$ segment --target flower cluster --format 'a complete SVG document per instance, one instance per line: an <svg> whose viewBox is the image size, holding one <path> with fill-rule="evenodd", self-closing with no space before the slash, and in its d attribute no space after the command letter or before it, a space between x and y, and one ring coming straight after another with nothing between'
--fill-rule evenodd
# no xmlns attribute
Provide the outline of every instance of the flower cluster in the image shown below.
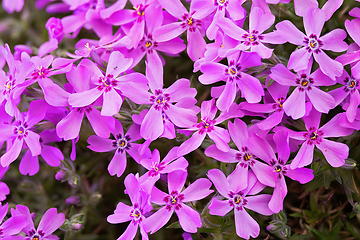
<svg viewBox="0 0 360 240"><path fill-rule="evenodd" d="M113 2L90 0L60 1L56 3L37 0L38 8L45 6L50 14L62 13L67 15L61 19L52 16L45 25L50 39L41 45L34 54L29 46L16 46L14 55L8 44L0 47L0 143L7 146L0 154L0 177L19 159L19 170L22 175L34 175L40 171L39 156L51 167L63 167L64 159L68 158L59 143L70 141L73 149L69 157L76 162L76 143L80 140L87 141L89 149L94 152L111 152L112 157L107 168L109 175L119 177L126 175L129 156L136 162L139 172L127 174L124 181L125 192L130 198L131 206L120 201L107 220L110 224L131 222L119 239L134 239L139 228L143 240L165 226L175 211L181 228L187 233L195 233L205 224L194 203L208 197L214 190L210 189L214 183L216 192L206 207L211 215L226 216L233 208L236 234L242 238L259 237L260 227L247 210L268 216L283 210L285 197L288 191L285 176L302 184L310 182L315 176L311 164L320 159L326 160L321 163L336 168L343 166L349 155L349 148L341 137L345 137L360 129L360 66L359 9L352 9L354 19L345 21L345 30L337 29L324 33L322 28L342 4L344 0L328 0L321 9L316 0L294 0L295 13L303 20L304 33L288 19L275 23L276 18L271 11L272 4L293 4L288 1L255 0L246 4L244 0L192 0L185 5L179 0L120 0ZM21 231L27 235L24 239L57 239L52 233L65 222L65 215L52 208L45 213L36 231L28 207L18 205L0 228L1 237L16 235ZM168 58L180 56L185 51L194 64L193 71L199 73L198 79L173 78L170 85L164 80ZM218 162L190 184L186 184L192 164L184 157L197 150L206 157L234 166L233 171L222 171ZM64 40L78 37L83 28L94 33L94 39L81 38L75 46L76 50L64 56L57 56L56 51ZM287 42L298 46L288 57L288 61L277 58L277 47ZM161 161L160 153L165 153L155 144L159 141L177 140L176 146L172 147ZM21 11L24 1L2 1L6 12ZM5 200L10 191L5 183L0 182L0 201ZM61 171L56 175L58 180L67 179L67 172ZM1 220L6 216L8 204L0 208ZM208 92L199 97L202 85L210 85ZM81 199L74 197L66 201L75 206ZM182 35L185 31L187 40L185 45ZM354 41L350 46L344 40ZM305 124L300 129L298 122ZM267 193L260 193L267 187ZM351 74L346 71L348 64Z"/></svg>

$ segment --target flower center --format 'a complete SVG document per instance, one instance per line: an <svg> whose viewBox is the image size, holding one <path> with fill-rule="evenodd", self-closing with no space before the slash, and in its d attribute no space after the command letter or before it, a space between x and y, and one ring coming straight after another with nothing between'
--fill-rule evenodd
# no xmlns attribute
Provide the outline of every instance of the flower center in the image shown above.
<svg viewBox="0 0 360 240"><path fill-rule="evenodd" d="M105 88L105 92L109 92L112 88L113 87L117 85L117 81L115 80L113 75L111 74L109 74L105 77L100 77L98 81L99 84L98 89L99 90L101 91L102 90Z"/></svg>
<svg viewBox="0 0 360 240"><path fill-rule="evenodd" d="M116 147L118 152L122 153L126 150L130 149L131 148L131 144L129 143L130 139L131 139L129 135L125 135L123 138L121 134L119 134L116 136L116 140L113 142L113 146L115 149Z"/></svg>
<svg viewBox="0 0 360 240"><path fill-rule="evenodd" d="M39 240L40 239L39 236L36 235L32 237L32 240Z"/></svg>
<svg viewBox="0 0 360 240"><path fill-rule="evenodd" d="M149 48L152 46L152 43L149 41L148 40L145 44L146 47Z"/></svg>
<svg viewBox="0 0 360 240"><path fill-rule="evenodd" d="M307 37L304 38L304 42L306 45L306 49L308 52L312 52L319 53L320 51L320 49L323 45L322 41L318 39L316 35L315 34L311 34L308 39Z"/></svg>
<svg viewBox="0 0 360 240"><path fill-rule="evenodd" d="M275 171L278 173L280 173L282 171L282 167L278 165L274 167Z"/></svg>
<svg viewBox="0 0 360 240"><path fill-rule="evenodd" d="M249 161L252 157L253 156L249 153L245 153L243 157L244 162L245 161Z"/></svg>
<svg viewBox="0 0 360 240"><path fill-rule="evenodd" d="M136 7L132 7L136 10L136 14L139 16L144 16L144 13L146 6L144 6L141 4L140 4Z"/></svg>
<svg viewBox="0 0 360 240"><path fill-rule="evenodd" d="M309 132L305 133L304 136L304 137L308 138L307 142L310 146L311 145L315 143L319 144L322 140L323 131L317 129L313 127L310 127Z"/></svg>
<svg viewBox="0 0 360 240"><path fill-rule="evenodd" d="M196 28L200 26L201 26L201 20L195 19L192 16L192 14L188 15L190 14L185 13L182 17L183 23L182 21L181 26L182 28L186 28L191 32L195 32Z"/></svg>
<svg viewBox="0 0 360 240"><path fill-rule="evenodd" d="M12 75L10 75L4 85L5 88L3 92L4 96L6 94L10 94L10 92L11 92L15 85L16 79L13 78Z"/></svg>
<svg viewBox="0 0 360 240"><path fill-rule="evenodd" d="M244 207L247 203L247 200L243 198L243 193L239 192L238 193L234 193L230 191L228 195L229 195L230 198L229 201L228 200L230 206L235 208L236 210L241 211L243 210L243 205Z"/></svg>
<svg viewBox="0 0 360 240"><path fill-rule="evenodd" d="M260 40L263 40L263 36L256 30L254 30L250 33L247 33L242 36L243 40L240 42L247 46L253 45L258 45Z"/></svg>
<svg viewBox="0 0 360 240"><path fill-rule="evenodd" d="M308 78L306 74L301 74L300 78L297 78L296 81L296 85L297 83L300 91L311 90L312 87L311 87L313 83L314 83L313 78Z"/></svg>
<svg viewBox="0 0 360 240"><path fill-rule="evenodd" d="M199 134L202 134L206 132L212 132L210 131L214 130L214 121L212 120L208 120L206 117L205 119L201 119L203 120L195 126L199 128Z"/></svg>
<svg viewBox="0 0 360 240"><path fill-rule="evenodd" d="M356 80L351 78L349 79L350 78L345 78L344 83L345 81L346 86L345 87L345 91L349 91L354 92L356 88L357 86L358 88L359 82Z"/></svg>
<svg viewBox="0 0 360 240"><path fill-rule="evenodd" d="M224 6L226 8L229 3L229 1L227 0L214 0L214 5L217 6L218 6L219 10L222 10Z"/></svg>
<svg viewBox="0 0 360 240"><path fill-rule="evenodd" d="M231 82L234 78L235 79L239 80L241 77L241 68L240 64L235 64L234 61L231 61L228 68L225 69L225 74L228 75L229 75Z"/></svg>
<svg viewBox="0 0 360 240"><path fill-rule="evenodd" d="M16 134L18 138L21 139L24 137L26 137L28 133L27 132L27 127L28 127L27 123L21 123L21 121L17 127L15 127L14 132L15 136Z"/></svg>
<svg viewBox="0 0 360 240"><path fill-rule="evenodd" d="M171 194L164 197L163 201L166 202L166 209L170 211L173 207L177 210L181 208L181 203L184 198L184 195L182 194L177 194L179 193L175 190L171 192Z"/></svg>
<svg viewBox="0 0 360 240"><path fill-rule="evenodd" d="M155 89L155 94L150 97L150 101L154 103L155 105L155 109L158 110L162 110L162 109L166 110L170 107L169 103L168 103L170 99L169 94L164 94L161 89L157 89L156 91Z"/></svg>

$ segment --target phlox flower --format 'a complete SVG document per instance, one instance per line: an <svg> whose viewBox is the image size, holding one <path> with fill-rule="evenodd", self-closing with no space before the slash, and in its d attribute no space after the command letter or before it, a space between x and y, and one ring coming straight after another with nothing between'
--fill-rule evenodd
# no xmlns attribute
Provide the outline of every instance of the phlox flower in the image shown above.
<svg viewBox="0 0 360 240"><path fill-rule="evenodd" d="M322 152L329 164L333 167L339 167L343 165L347 156L348 158L349 149L346 144L329 140L325 138L344 136L350 135L353 131L353 129L343 127L339 125L339 120L342 114L338 114L320 128L321 113L314 109L312 109L308 116L304 117L305 126L307 131L303 132L297 132L287 129L290 138L304 141L295 157L291 163L289 168L294 169L309 165L313 160L313 154L315 146Z"/></svg>
<svg viewBox="0 0 360 240"><path fill-rule="evenodd" d="M146 191L150 193L152 188L155 184L160 178L160 174L170 173L177 170L181 170L186 171L188 164L187 160L183 157L177 157L177 153L178 147L173 147L168 153L160 163L160 154L158 150L154 149L153 153L151 158L145 158L140 161L140 164L144 167L149 171L144 174L140 177L142 188Z"/></svg>
<svg viewBox="0 0 360 240"><path fill-rule="evenodd" d="M196 112L194 112L193 108L183 103L189 101L192 103L197 92L195 88L190 88L190 81L186 79L179 79L175 81L176 82L166 89L163 88L163 66L158 62L148 62L146 69L146 74L149 80L149 86L152 93L148 92L148 88L141 88L137 85L139 84L129 83L123 86L123 94L137 104L149 104L151 105L150 109L145 116L141 124L140 134L144 139L153 141L163 134L164 130L164 114L170 119L172 123L179 127L190 127L196 120Z"/></svg>
<svg viewBox="0 0 360 240"><path fill-rule="evenodd" d="M224 152L229 151L228 143L230 140L229 134L227 130L223 128L216 126L217 125L228 119L236 117L241 117L245 114L240 110L239 106L234 103L232 104L227 112L222 112L216 119L215 116L218 109L214 106L215 100L214 98L208 101L203 101L201 105L201 119L199 123L195 124L190 128L186 129L187 130L194 131L193 135L187 140L180 145L178 151L178 155L181 156L185 155L193 151L199 147L205 138L207 136L214 141L218 149Z"/></svg>
<svg viewBox="0 0 360 240"><path fill-rule="evenodd" d="M230 50L227 54L228 55L237 51L246 50L250 49L250 51L258 53L261 58L270 58L272 54L273 50L265 46L264 43L282 43L286 41L281 38L281 36L274 32L263 34L263 32L269 28L273 24L275 20L275 16L270 13L266 13L261 9L256 7L251 10L249 18L249 30L247 31L239 27L231 20L226 18L218 19L217 24L224 33L240 42L234 49Z"/></svg>
<svg viewBox="0 0 360 240"><path fill-rule="evenodd" d="M107 221L112 224L126 222L131 221L127 228L124 232L117 240L123 240L134 239L139 226L140 230L143 240L147 240L148 236L144 228L144 220L146 219L144 215L151 211L152 207L150 204L150 195L145 192L141 190L141 186L137 177L132 174L130 174L125 178L124 182L126 189L126 191L130 198L132 206L128 206L121 202L117 204L114 214L112 214L107 217Z"/></svg>
<svg viewBox="0 0 360 240"><path fill-rule="evenodd" d="M351 77L345 69L341 77L336 78L337 82L344 86L329 92L335 99L335 104L337 105L345 100L347 100L349 103L346 109L346 116L349 122L353 122L355 119L358 107L360 103L360 92L359 94L360 86L360 72L358 72L359 69L355 68L356 65L351 68L352 73Z"/></svg>
<svg viewBox="0 0 360 240"><path fill-rule="evenodd" d="M286 86L297 86L294 90L286 100L283 104L283 108L286 114L294 119L300 118L304 116L306 112L305 102L306 100L306 96L308 97L313 107L319 112L328 113L329 110L335 107L335 101L333 97L328 93L321 90L318 86L328 86L336 84L331 78L327 76L319 69L310 74L311 67L304 70L299 71L296 75L290 71L282 64L278 64L271 69L271 73L269 76L280 84Z"/></svg>
<svg viewBox="0 0 360 240"><path fill-rule="evenodd" d="M40 137L39 141L41 146L41 151L40 155L45 161L49 166L55 167L60 166L62 160L64 160L64 156L62 152L57 148L48 144L55 142L60 142L63 140L57 136L55 129L49 129L51 130L46 130L40 133ZM21 160L19 167L19 170L22 175L26 175L28 174L31 176L35 174L39 171L39 161L38 156L32 156L30 148L28 149Z"/></svg>
<svg viewBox="0 0 360 240"><path fill-rule="evenodd" d="M205 150L206 155L222 162L231 163L237 163L236 170L232 173L238 175L237 189L242 190L246 188L248 183L249 167L254 172L257 178L263 184L271 187L275 187L276 175L270 165L271 156L267 153L272 150L270 146L266 145L266 141L262 139L247 129L247 125L239 119L237 117L233 123L229 121L228 126L231 138L239 150L231 149L225 153L215 145L212 145ZM266 164L256 159L259 158L266 162Z"/></svg>
<svg viewBox="0 0 360 240"><path fill-rule="evenodd" d="M0 141L8 140L8 148L7 152L1 156L0 161L1 161L1 165L5 167L17 159L23 146L25 142L29 148L32 156L38 156L41 152L40 135L32 131L31 128L40 121L44 118L46 109L46 103L42 100L31 101L27 114L21 114L10 124L2 124L0 128Z"/></svg>
<svg viewBox="0 0 360 240"><path fill-rule="evenodd" d="M233 54L227 58L228 62L228 66L214 62L204 63L199 67L203 74L199 76L199 81L203 84L211 84L220 81L227 81L224 89L217 100L216 105L221 111L227 111L235 99L237 91L240 88L242 96L249 102L252 103L259 102L264 94L263 87L258 79L246 73L246 69L250 67L262 65L261 59L257 53L251 53L242 51L244 52Z"/></svg>
<svg viewBox="0 0 360 240"><path fill-rule="evenodd" d="M190 6L190 10L189 12L179 0L158 0L161 6L169 13L180 21L164 25L156 29L153 34L156 39L163 41L167 41L174 38L178 36L187 30L187 52L190 58L194 61L198 60L199 58L203 57L205 50L206 43L203 37L203 19L207 12L200 11L196 11L192 8L194 7L193 1Z"/></svg>
<svg viewBox="0 0 360 240"><path fill-rule="evenodd" d="M209 26L206 31L206 34L209 39L212 40L214 39L219 29L216 24L217 18L224 18L227 16L235 21L242 19L246 16L246 10L241 6L246 0L205 0L207 1L199 0L193 0L192 3L194 12L202 12L205 18L215 12L214 16Z"/></svg>
<svg viewBox="0 0 360 240"><path fill-rule="evenodd" d="M1 228L0 235L0 239L10 239L8 240L17 239L24 239L13 235L20 233L22 229L28 225L27 216L22 214L16 215L18 216L13 216L7 219L3 222L3 221L7 214L8 210L8 203L4 204L2 207L0 203L0 230Z"/></svg>
<svg viewBox="0 0 360 240"><path fill-rule="evenodd" d="M239 237L247 239L251 237L255 238L259 235L260 227L258 223L247 213L246 209L250 209L263 215L271 215L274 213L269 209L268 205L271 195L266 194L251 196L261 191L265 187L261 184L259 185L256 177L252 174L249 175L247 187L246 189L240 190L237 188L238 174L230 175L226 178L223 172L218 169L210 169L207 175L214 185L217 190L226 200L221 200L217 197L213 197L209 206L210 214L215 215L223 216L233 209L234 209L236 233Z"/></svg>
<svg viewBox="0 0 360 240"><path fill-rule="evenodd" d="M13 55L12 55L9 47L6 43L5 46L0 46L0 55L6 60L9 70L7 74L2 70L0 70L0 92L3 94L0 94L0 103L6 101L5 105L5 109L8 114L12 116L16 116L20 113L16 105L19 101L22 93L25 89L37 80L26 80L35 67L33 63L27 60L20 62L14 59Z"/></svg>
<svg viewBox="0 0 360 240"><path fill-rule="evenodd" d="M341 76L343 69L342 64L330 58L323 50L331 50L337 52L341 52L347 50L348 46L343 40L347 35L345 31L341 29L336 29L320 37L321 31L328 16L324 10L310 8L308 11L303 17L304 26L306 35L296 28L294 24L287 20L281 22L276 25L276 28L281 35L290 43L303 47L294 51L290 56L288 64L288 68L297 71L307 69L312 58L314 57L322 72L334 80L336 76Z"/></svg>
<svg viewBox="0 0 360 240"><path fill-rule="evenodd" d="M21 205L17 205L15 209L11 209L12 217L25 216L26 221L28 225L21 230L28 236L19 236L18 239L28 240L29 238L32 240L54 240L59 239L57 236L52 234L55 231L60 227L61 227L65 220L65 215L62 213L57 213L57 208L51 208L46 211L42 217L37 228L35 228L29 209L25 206Z"/></svg>
<svg viewBox="0 0 360 240"><path fill-rule="evenodd" d="M183 230L187 232L193 233L197 232L197 228L202 226L200 215L196 210L185 204L186 202L190 202L202 199L214 191L209 189L212 183L208 179L202 178L198 179L184 190L183 189L187 175L187 171L177 170L168 174L168 186L169 194L163 192L154 186L151 193L151 202L162 206L159 210L149 217L144 222L144 227L147 232L154 233L166 224L175 211L179 219L179 222Z"/></svg>
<svg viewBox="0 0 360 240"><path fill-rule="evenodd" d="M97 100L95 102L88 105L87 106L71 108L68 114L57 123L56 127L56 131L59 137L65 140L74 139L78 137L83 119L85 114L93 129L96 134L101 137L108 138L110 134L114 129L115 122L113 118L109 116L102 116L99 110L94 107L94 106L102 104ZM86 67L86 63L91 64L89 59L83 59L78 66L73 68L71 71L66 74L69 84L65 84L65 88L71 92L82 93L80 92L88 91L91 85L91 74ZM64 106L68 106L67 102ZM80 78L82 81L78 82ZM65 93L69 94L68 92Z"/></svg>
<svg viewBox="0 0 360 240"><path fill-rule="evenodd" d="M302 184L306 183L310 181L314 178L313 170L306 168L299 168L291 169L289 164L286 164L289 158L290 154L289 140L288 133L282 130L277 132L273 135L273 139L276 145L278 155L276 158L272 148L270 147L271 152L269 154L273 157L270 161L270 165L274 168L277 176L277 180L275 183L274 191L271 198L269 203L269 207L272 211L276 213L283 209L283 203L284 199L287 194L287 187L284 175L288 177L301 183Z"/></svg>
<svg viewBox="0 0 360 240"><path fill-rule="evenodd" d="M139 154L139 149L141 145L134 142L142 138L139 134L139 125L133 124L125 134L124 133L121 123L119 121L115 121L115 129L112 133L116 140L104 138L96 135L89 136L88 141L89 145L88 148L97 152L107 152L115 150L115 153L113 157L108 166L108 171L112 176L116 174L119 178L122 175L126 168L127 163L127 159L126 152L138 163L140 163L141 159L150 157L151 155L149 148L144 154Z"/></svg>
<svg viewBox="0 0 360 240"><path fill-rule="evenodd" d="M241 109L257 113L263 113L270 114L265 119L261 121L256 124L261 130L267 130L272 128L280 123L284 117L284 113L283 104L286 100L287 93L290 87L281 85L276 82L267 87L268 92L272 99L271 100L267 99L266 103L262 104L258 103L254 103L242 102L240 105ZM265 103L265 96L264 101Z"/></svg>
<svg viewBox="0 0 360 240"><path fill-rule="evenodd" d="M111 116L118 113L123 100L119 93L115 90L121 90L125 83L133 82L137 84L138 88L142 88L140 85L147 83L147 79L142 74L136 73L128 74L123 76L119 75L129 69L132 63L132 59L126 58L118 51L114 51L110 56L105 75L93 62L89 61L83 63L92 74L91 83L97 87L81 92L74 93L70 95L68 100L70 105L73 107L84 107L91 104L101 96L103 96L103 106L101 111L101 115L106 116Z"/></svg>

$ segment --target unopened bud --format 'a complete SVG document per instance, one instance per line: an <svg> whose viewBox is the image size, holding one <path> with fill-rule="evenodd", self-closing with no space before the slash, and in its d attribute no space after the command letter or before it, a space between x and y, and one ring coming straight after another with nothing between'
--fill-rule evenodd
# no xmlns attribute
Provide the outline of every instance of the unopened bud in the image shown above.
<svg viewBox="0 0 360 240"><path fill-rule="evenodd" d="M78 230L82 228L82 224L80 223L72 223L72 227L77 230Z"/></svg>
<svg viewBox="0 0 360 240"><path fill-rule="evenodd" d="M70 196L70 197L66 199L66 203L69 205L78 205L76 204L80 203L80 199L79 196Z"/></svg>
<svg viewBox="0 0 360 240"><path fill-rule="evenodd" d="M267 230L270 232L276 232L278 231L284 227L284 223L280 222L282 221L275 220L273 222L272 220L268 226L267 225Z"/></svg>
<svg viewBox="0 0 360 240"><path fill-rule="evenodd" d="M346 159L344 165L342 166L341 167L345 169L355 169L357 165L357 162L355 160L351 159Z"/></svg>
<svg viewBox="0 0 360 240"><path fill-rule="evenodd" d="M360 213L360 203L358 202L356 202L353 207L353 211L356 213Z"/></svg>
<svg viewBox="0 0 360 240"><path fill-rule="evenodd" d="M61 170L57 172L55 176L55 179L59 181L61 181L65 179L66 179L67 175L65 171L64 171Z"/></svg>

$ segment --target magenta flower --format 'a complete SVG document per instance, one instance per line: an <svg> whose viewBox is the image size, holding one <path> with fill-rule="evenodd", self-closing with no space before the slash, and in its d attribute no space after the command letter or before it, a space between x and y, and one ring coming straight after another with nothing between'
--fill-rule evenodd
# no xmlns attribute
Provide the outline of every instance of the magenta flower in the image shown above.
<svg viewBox="0 0 360 240"><path fill-rule="evenodd" d="M149 171L141 176L140 179L142 187L145 191L150 193L152 188L155 184L160 178L160 174L170 173L177 170L181 170L186 171L188 164L187 160L183 157L177 157L177 153L178 147L173 147L168 153L160 163L160 154L158 150L154 149L153 153L151 158L145 158L140 161L140 164L144 167L149 170Z"/></svg>
<svg viewBox="0 0 360 240"><path fill-rule="evenodd" d="M125 83L133 82L138 85L140 84L147 83L147 79L142 74L136 73L129 74L122 76L119 75L127 70L132 64L132 59L126 58L118 51L114 51L110 56L105 75L101 71L95 64L90 61L86 61L84 64L92 74L92 83L98 87L96 87L82 92L74 93L69 96L69 104L74 107L84 107L91 104L101 96L103 96L103 106L101 111L101 115L106 116L111 116L119 112L120 107L122 104L122 98L116 89L121 91Z"/></svg>
<svg viewBox="0 0 360 240"><path fill-rule="evenodd" d="M2 124L0 128L0 141L9 140L8 144L9 144L7 152L0 157L1 165L5 167L17 159L24 144L24 140L31 152L32 156L38 156L41 152L40 135L32 131L31 128L40 121L44 118L46 109L46 103L42 100L31 101L28 111L26 115L22 114L11 124Z"/></svg>
<svg viewBox="0 0 360 240"><path fill-rule="evenodd" d="M193 233L197 232L197 228L202 226L202 225L199 213L184 203L203 199L214 191L209 189L212 183L208 179L202 178L198 179L193 183L189 185L186 189L182 191L187 177L187 171L178 170L168 174L168 186L169 194L163 192L154 186L151 195L151 201L156 204L163 205L159 210L144 221L144 227L147 232L154 233L166 224L169 220L174 212L175 211L179 219L179 222L183 230L187 232Z"/></svg>
<svg viewBox="0 0 360 240"><path fill-rule="evenodd" d="M53 17L52 17L50 18L49 18L45 25L46 29L48 30L49 38L54 38L59 42L61 41L65 34L63 31L63 26L61 20L57 18Z"/></svg>
<svg viewBox="0 0 360 240"><path fill-rule="evenodd" d="M7 214L8 210L8 203L4 204L2 207L0 203L0 223L1 221L0 227L1 231L0 232L0 238L3 239L10 239L8 240L17 239L21 239L21 237L16 237L13 235L20 233L22 229L28 225L29 224L27 221L27 216L20 214L22 215L13 216L7 219L3 222L3 221Z"/></svg>
<svg viewBox="0 0 360 240"><path fill-rule="evenodd" d="M0 182L0 201L4 201L6 198L6 194L7 196L10 192L10 190L6 183L5 183L1 181ZM9 168L10 167L2 167L0 164L0 179L2 179L6 172Z"/></svg>
<svg viewBox="0 0 360 240"><path fill-rule="evenodd" d="M94 135L90 136L88 139L89 146L87 147L90 149L97 152L107 152L115 150L115 153L108 167L108 171L112 176L116 174L119 178L122 175L126 168L127 163L127 159L126 154L127 152L138 164L144 158L148 158L152 155L149 149L142 155L138 152L141 145L134 142L142 138L139 134L139 125L135 124L131 126L126 134L124 134L122 126L119 121L115 121L115 129L113 133L115 140L111 139L104 138Z"/></svg>
<svg viewBox="0 0 360 240"><path fill-rule="evenodd" d="M56 127L56 131L59 137L64 138L64 140L74 139L79 136L80 128L85 114L95 132L99 136L105 138L109 137L111 132L113 132L115 123L113 118L109 116L102 116L99 110L98 110L93 106L100 105L97 99L95 102L87 106L82 107L70 108L70 112L63 119L57 123ZM71 85L66 84L65 87L71 92L75 92L80 93L89 90L91 81L91 75L86 67L86 62L91 62L88 60L82 60L78 66L66 74L67 79ZM80 78L82 81L78 82ZM68 104L64 105L67 106Z"/></svg>
<svg viewBox="0 0 360 240"><path fill-rule="evenodd" d="M117 204L114 214L108 216L107 219L108 222L113 224L131 221L127 228L124 232L118 239L119 240L134 239L137 232L138 227L140 228L140 232L142 236L142 239L148 239L148 235L144 229L144 223L145 217L144 215L151 211L152 207L150 204L149 194L148 194L141 190L141 186L137 177L132 174L130 174L125 178L124 182L126 189L126 191L130 198L132 206L128 206L121 202Z"/></svg>
<svg viewBox="0 0 360 240"><path fill-rule="evenodd" d="M221 150L225 152L229 151L228 143L230 142L230 138L227 130L223 128L216 126L226 119L220 115L218 118L214 119L218 109L214 106L215 100L214 98L209 101L203 101L201 105L201 121L190 128L186 129L195 131L191 137L187 140L181 144L178 150L178 156L182 156L187 154L193 151L199 147L207 135L214 141L217 147ZM241 110L237 114L242 114Z"/></svg>
<svg viewBox="0 0 360 240"><path fill-rule="evenodd" d="M202 34L203 30L203 22L202 20L205 16L206 12L198 11L197 13L193 8L193 3L191 3L190 8L190 12L184 7L180 0L158 0L161 6L169 13L176 18L180 20L180 22L176 22L164 25L156 29L153 34L156 39L163 41L167 41L174 38L178 36L187 30L187 41L188 43L187 48L187 52L190 58L195 61L203 57L205 50L206 43L204 39Z"/></svg>
<svg viewBox="0 0 360 240"><path fill-rule="evenodd" d="M259 113L264 113L269 114L269 116L256 124L261 130L267 130L272 128L277 125L282 121L284 114L283 104L286 100L287 93L290 87L281 85L276 82L267 87L268 92L272 99L271 98L270 102L268 98L265 104L255 103L242 102L240 105L242 109L252 112ZM264 102L265 100L267 98L264 98Z"/></svg>
<svg viewBox="0 0 360 240"><path fill-rule="evenodd" d="M14 116L20 114L16 104L19 98L22 93L27 87L35 82L35 80L31 80L25 81L25 80L35 68L34 64L30 61L26 60L18 64L18 61L16 61L11 53L9 46L5 43L5 47L0 46L0 53L4 58L8 65L9 71L6 75L1 69L0 72L0 92L3 94L0 94L0 103L6 100L5 109L9 115Z"/></svg>
<svg viewBox="0 0 360 240"><path fill-rule="evenodd" d="M345 69L342 75L342 76L336 79L338 83L342 84L344 86L329 92L335 99L335 104L337 105L342 102L348 98L349 105L346 109L346 116L349 121L349 122L353 122L355 119L358 107L360 103L360 92L359 94L360 86L360 72L354 69L356 65L352 67L352 76L349 76L349 75Z"/></svg>
<svg viewBox="0 0 360 240"><path fill-rule="evenodd" d="M280 84L286 86L297 86L295 89L283 104L283 108L286 114L294 119L300 118L304 116L306 112L305 105L306 96L307 96L315 109L320 112L327 113L331 109L335 107L335 100L330 94L325 92L321 90L318 86L328 86L336 84L331 78L327 76L319 69L310 74L310 67L305 70L299 71L297 75L296 75L290 71L284 66L281 63L271 69L270 77L276 81Z"/></svg>
<svg viewBox="0 0 360 240"><path fill-rule="evenodd" d="M219 19L217 22L218 25L228 36L237 40L240 42L235 48L229 51L227 55L229 55L237 51L246 50L250 48L251 52L257 52L261 58L270 58L273 50L265 46L264 43L282 43L284 42L282 38L279 38L275 32L263 34L263 32L269 28L273 24L275 20L275 16L270 13L266 13L261 9L256 7L251 10L249 18L249 32L237 26L234 22L229 19L225 18Z"/></svg>
<svg viewBox="0 0 360 240"><path fill-rule="evenodd" d="M267 207L271 196L267 194L252 196L247 196L256 194L261 191L264 187L258 186L258 182L256 178L253 174L249 174L248 187L242 191L237 188L236 185L238 174L233 174L226 178L223 172L218 169L212 169L207 173L208 178L212 181L218 192L227 200L221 200L215 197L212 200L209 207L210 210L210 214L215 215L223 216L233 209L234 209L236 232L238 236L247 239L251 237L255 238L259 235L260 229L259 225L247 212L245 208L249 209L264 215L271 215L274 213Z"/></svg>
<svg viewBox="0 0 360 240"><path fill-rule="evenodd" d="M205 150L206 155L222 162L231 163L237 163L237 165L234 174L238 174L237 189L242 190L247 187L249 171L250 167L261 183L270 187L274 187L277 179L273 169L270 165L271 155L269 155L272 150L271 147L266 144L267 142L256 135L248 131L247 126L244 122L237 118L236 117L234 123L228 121L228 126L231 138L239 150L231 149L227 152L221 151L216 145L212 145ZM257 157L268 163L268 165L256 159Z"/></svg>
<svg viewBox="0 0 360 240"><path fill-rule="evenodd" d="M283 209L283 203L284 199L287 194L287 187L284 175L303 184L311 181L314 177L313 170L305 168L301 168L291 169L289 164L286 164L289 158L290 154L289 139L287 131L280 130L273 135L274 142L275 142L278 154L277 158L271 159L270 163L274 169L277 175L278 180L275 183L274 191L269 203L269 208L275 213L276 213ZM275 156L275 152L271 152L271 156ZM272 149L271 147L267 149Z"/></svg>
<svg viewBox="0 0 360 240"><path fill-rule="evenodd" d="M134 10L127 9L123 9L127 1L122 0L118 1L108 8L100 11L100 16L110 25L119 25L132 24L131 28L128 31L127 35L131 40L131 44L127 47L130 49L136 47L141 39L144 35L145 29L145 23L154 19L162 15L162 10L157 2L153 2L149 0L130 0Z"/></svg>
<svg viewBox="0 0 360 240"><path fill-rule="evenodd" d="M242 95L248 102L252 103L259 102L264 94L263 87L258 79L246 73L245 72L247 68L262 65L261 59L257 53L242 52L240 53L236 53L228 57L228 66L214 62L205 63L200 66L200 70L205 74L199 75L199 81L203 84L211 84L220 81L226 81L225 89L218 98L216 105L221 111L227 111L235 99L237 93L237 89L241 90Z"/></svg>
<svg viewBox="0 0 360 240"><path fill-rule="evenodd" d="M48 144L55 142L61 142L62 139L58 137L54 129L49 129L51 130L46 130L40 133L40 137L39 141L41 146L41 151L40 155L45 161L49 166L55 167L60 166L62 160L64 160L64 156L62 152L57 148ZM27 150L22 158L19 166L19 170L22 175L26 175L28 174L31 176L35 174L39 171L39 161L38 156L32 156L31 150Z"/></svg>
<svg viewBox="0 0 360 240"><path fill-rule="evenodd" d="M219 30L216 24L218 18L225 18L225 14L235 21L242 19L246 16L246 11L241 5L246 1L244 0L205 0L207 1L199 0L193 0L192 3L194 12L200 12L206 17L210 15L215 12L212 20L209 26L206 31L206 34L209 39L212 40L216 37L216 34Z"/></svg>
<svg viewBox="0 0 360 240"><path fill-rule="evenodd" d="M26 226L21 230L28 236L24 236L20 238L26 240L30 238L31 240L35 239L42 240L51 240L58 239L58 237L52 234L54 231L61 227L65 220L65 217L63 213L57 213L57 208L51 208L46 211L43 216L38 225L37 229L35 229L33 221L28 207L21 205L17 205L15 209L11 209L11 213L13 217L21 216L25 216L26 222L27 222Z"/></svg>
<svg viewBox="0 0 360 240"><path fill-rule="evenodd" d="M324 10L316 9L309 9L303 18L306 35L297 29L294 24L287 20L281 22L276 25L276 27L280 34L290 43L303 47L293 52L290 56L288 64L288 68L297 71L307 69L313 56L318 63L322 72L334 80L336 76L341 76L343 69L342 64L332 59L326 54L325 55L324 50L331 50L337 52L341 52L347 50L348 46L343 40L347 35L345 31L341 29L336 29L321 37L320 34L326 20L326 14Z"/></svg>
<svg viewBox="0 0 360 240"><path fill-rule="evenodd" d="M144 139L153 141L163 134L164 130L164 124L163 117L164 113L177 127L190 127L196 120L196 112L194 112L193 107L183 103L189 102L195 104L193 100L196 94L196 89L190 88L190 82L186 79L179 79L172 85L166 89L163 88L163 68L161 64L157 62L149 62L146 69L146 74L149 80L150 89L152 93L148 93L148 88L142 88L133 83L129 83L123 86L123 94L137 104L151 104L150 109L145 116L141 124L140 134Z"/></svg>
<svg viewBox="0 0 360 240"><path fill-rule="evenodd" d="M24 0L3 0L2 3L2 7L10 14L14 12L14 11L19 12L21 11L24 5Z"/></svg>
<svg viewBox="0 0 360 240"><path fill-rule="evenodd" d="M297 132L287 129L289 133L289 137L295 139L304 141L299 150L297 154L290 165L291 169L294 169L309 165L312 162L314 149L315 146L324 154L325 158L332 167L339 167L344 164L345 160L348 156L349 149L347 145L343 143L331 141L325 138L331 137L335 137L344 136L350 135L353 131L353 129L343 127L339 125L339 120L342 114L338 114L334 117L331 120L321 127L319 127L321 117L321 113L312 108L309 115L303 118L304 120L307 132Z"/></svg>

